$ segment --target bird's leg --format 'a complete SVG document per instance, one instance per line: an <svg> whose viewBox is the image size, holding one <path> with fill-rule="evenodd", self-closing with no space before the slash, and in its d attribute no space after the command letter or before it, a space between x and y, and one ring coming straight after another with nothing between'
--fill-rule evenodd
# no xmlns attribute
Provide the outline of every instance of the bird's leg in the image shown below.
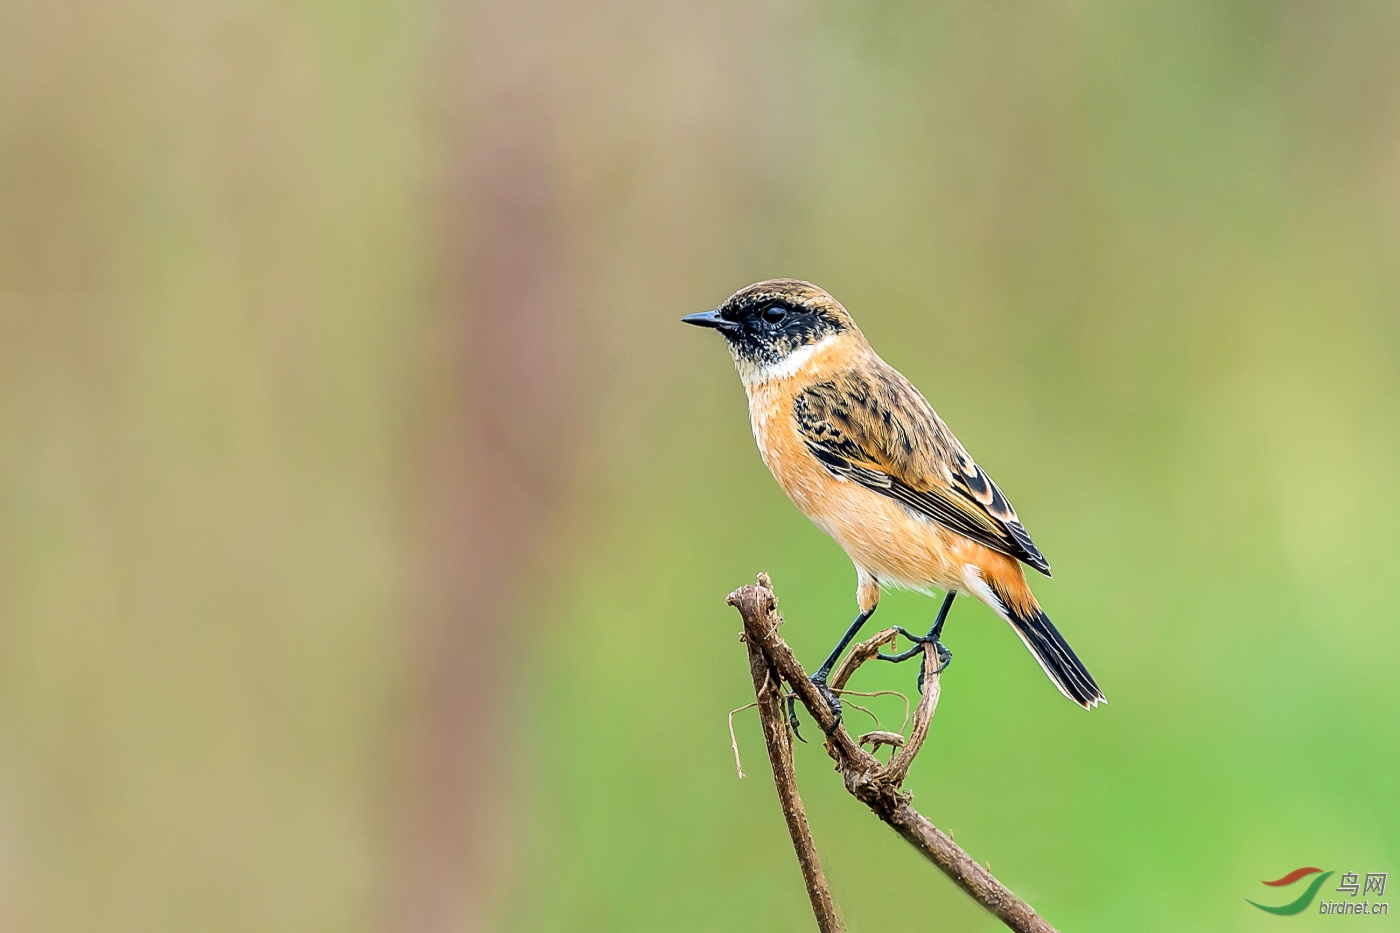
<svg viewBox="0 0 1400 933"><path fill-rule="evenodd" d="M836 719L833 729L840 722L842 706L834 693L827 687L827 679L830 672L843 652L875 610L875 606L863 611L853 621L835 647L815 673L809 679L827 703Z"/></svg>
<svg viewBox="0 0 1400 933"><path fill-rule="evenodd" d="M922 653L922 646L928 642L934 645L939 657L939 672L945 669L951 661L951 653L939 640L945 622L956 594L956 591L949 591L943 601L932 626L926 635L915 635L898 626L893 627L896 631L914 644L911 648L893 655L877 654L880 660L895 662L901 662ZM919 678L919 688L922 693L922 667Z"/></svg>

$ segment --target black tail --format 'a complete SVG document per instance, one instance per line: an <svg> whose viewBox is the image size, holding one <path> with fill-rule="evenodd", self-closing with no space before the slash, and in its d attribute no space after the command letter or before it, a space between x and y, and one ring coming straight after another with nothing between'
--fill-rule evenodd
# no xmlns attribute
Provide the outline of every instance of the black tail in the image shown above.
<svg viewBox="0 0 1400 933"><path fill-rule="evenodd" d="M993 591L1004 610L1003 614L1036 658L1042 668L1063 694L1085 709L1089 709L1106 700L1090 673L1041 609L1033 604L1029 610L1021 611L1011 608L1011 602L993 587Z"/></svg>

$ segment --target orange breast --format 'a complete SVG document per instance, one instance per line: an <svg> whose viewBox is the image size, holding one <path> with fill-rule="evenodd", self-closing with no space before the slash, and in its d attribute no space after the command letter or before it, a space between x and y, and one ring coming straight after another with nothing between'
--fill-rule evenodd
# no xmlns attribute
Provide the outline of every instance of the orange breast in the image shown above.
<svg viewBox="0 0 1400 933"><path fill-rule="evenodd" d="M786 494L805 515L837 541L857 566L885 582L917 589L964 589L963 567L968 564L1000 563L1005 557L916 515L892 499L828 472L808 449L793 420L792 401L804 387L821 378L818 374L847 363L840 356L849 349L838 346L813 356L804 367L789 376L747 383L751 423L762 458Z"/></svg>

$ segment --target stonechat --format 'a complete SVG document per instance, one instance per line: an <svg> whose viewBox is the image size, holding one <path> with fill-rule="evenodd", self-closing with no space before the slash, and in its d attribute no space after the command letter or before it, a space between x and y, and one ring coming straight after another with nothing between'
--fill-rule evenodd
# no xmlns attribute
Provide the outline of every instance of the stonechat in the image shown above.
<svg viewBox="0 0 1400 933"><path fill-rule="evenodd" d="M752 427L762 459L795 506L839 544L856 565L858 615L812 678L836 713L841 709L825 682L835 662L876 608L882 585L946 594L932 627L925 636L902 632L916 647L887 661L912 656L920 643L934 642L945 664L949 654L937 641L954 598L961 592L978 598L1011 625L1059 691L1087 710L1105 699L1091 675L1039 606L1022 573L1023 563L1048 576L1051 569L1002 492L973 460L916 388L876 354L843 306L824 290L802 280L772 279L741 288L716 309L682 318L685 323L716 329L723 335L747 394Z"/></svg>

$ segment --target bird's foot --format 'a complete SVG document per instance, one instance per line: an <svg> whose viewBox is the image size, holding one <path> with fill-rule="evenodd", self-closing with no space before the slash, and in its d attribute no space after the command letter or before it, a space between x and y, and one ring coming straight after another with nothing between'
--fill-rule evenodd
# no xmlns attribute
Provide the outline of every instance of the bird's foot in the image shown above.
<svg viewBox="0 0 1400 933"><path fill-rule="evenodd" d="M895 631L914 644L911 648L896 654L876 654L877 659L898 663L922 654L924 644L932 644L938 656L939 664L935 672L940 674L951 664L952 652L938 640L942 627L941 622L926 635L917 635L899 627L895 627ZM922 693L923 683L923 670L921 666L917 682L919 692Z"/></svg>
<svg viewBox="0 0 1400 933"><path fill-rule="evenodd" d="M829 707L834 717L831 727L823 730L824 734L830 735L840 726L842 719L842 705L833 690L828 686L825 676L820 673L808 679L812 684ZM796 693L788 693L785 698L788 725L795 737L806 745L806 741L801 735L799 729L799 722L796 712Z"/></svg>
<svg viewBox="0 0 1400 933"><path fill-rule="evenodd" d="M824 733L829 735L840 725L842 717L842 705L835 693L828 685L825 672L820 672L809 680L827 704L834 718L832 725L829 729L823 729Z"/></svg>
<svg viewBox="0 0 1400 933"><path fill-rule="evenodd" d="M877 654L876 657L881 660L898 663L922 654L922 646L926 644L934 644L940 662L939 673L951 662L952 653L939 640L939 632L935 630L926 635L917 635L899 627L893 629L913 644L911 648L896 654Z"/></svg>

